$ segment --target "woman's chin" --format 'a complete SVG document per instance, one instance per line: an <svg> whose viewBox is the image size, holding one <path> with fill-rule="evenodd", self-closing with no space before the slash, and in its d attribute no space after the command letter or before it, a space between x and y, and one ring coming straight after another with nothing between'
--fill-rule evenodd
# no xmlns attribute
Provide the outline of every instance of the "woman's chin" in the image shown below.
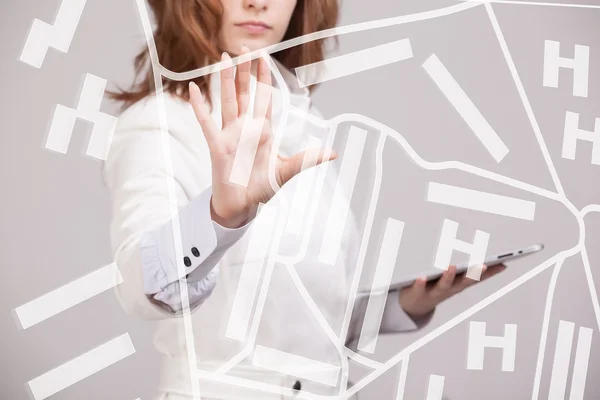
<svg viewBox="0 0 600 400"><path fill-rule="evenodd" d="M233 46L230 46L231 50L229 53L231 55L235 55L237 56L241 54L241 48L244 44L249 50L251 52L267 47L273 44L265 40L255 39L249 38L245 38L245 40L241 40Z"/></svg>

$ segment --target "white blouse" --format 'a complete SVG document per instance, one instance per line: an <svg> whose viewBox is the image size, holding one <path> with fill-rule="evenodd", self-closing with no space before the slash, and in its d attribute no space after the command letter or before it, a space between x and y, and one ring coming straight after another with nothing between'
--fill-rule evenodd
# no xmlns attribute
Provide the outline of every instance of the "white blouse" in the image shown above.
<svg viewBox="0 0 600 400"><path fill-rule="evenodd" d="M280 387L295 388L321 394L338 393L340 384L299 373L295 375L264 367L265 354L309 360L315 365L337 368L341 365L340 353L331 339L331 334L340 335L361 238L353 213L339 226L324 226L329 210L343 205L331 203L337 178L336 168L324 164L313 169L315 185L321 176L322 188L306 197L318 203L312 219L307 211L298 234L283 233L274 254L299 257L291 268L279 262L269 264L269 256L262 251L273 244L275 227L285 214L278 209L281 197L291 200L305 171L287 183L250 223L237 229L228 229L212 221L210 216L211 166L208 148L190 104L176 97L165 93L163 109L156 94L133 105L121 115L103 171L104 180L111 193L112 204L111 241L114 258L125 281L115 289L124 309L145 319L161 319L154 341L157 348L165 356L161 391L187 395L191 393L188 358L188 350L194 349L199 370L213 372L250 346L247 358L243 356L227 374ZM309 134L325 141L329 132L294 114L289 114L279 153L290 155L306 148ZM397 292L390 292L387 299L380 328L381 333L415 330L429 320L414 321L400 308ZM233 384L218 383L210 379L202 379L199 385L204 398L278 398ZM319 117L306 89L298 88L292 73L276 62L288 86L291 105ZM324 264L317 259L326 229L343 229L343 235L335 265ZM355 351L368 297L359 294L354 305L345 346ZM177 261L184 264L191 314L193 343L188 342L181 313L182 305ZM176 201L183 260L178 260L173 234L169 197L169 185ZM217 126L221 126L219 76L217 72L211 76L212 114ZM171 177L165 165L165 151L159 117L164 110L168 124L167 140L173 167ZM282 110L280 90L275 90L273 97L273 128L277 129ZM321 316L315 319L307 302L317 308ZM301 252L302 238L308 238L308 246ZM261 291L266 274L270 274L268 285ZM256 79L252 77L251 94L256 86Z"/></svg>

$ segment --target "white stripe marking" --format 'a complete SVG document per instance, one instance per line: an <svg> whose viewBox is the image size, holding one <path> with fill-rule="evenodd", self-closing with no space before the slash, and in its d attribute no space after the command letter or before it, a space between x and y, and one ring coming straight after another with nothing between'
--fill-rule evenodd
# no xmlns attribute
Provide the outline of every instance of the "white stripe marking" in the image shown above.
<svg viewBox="0 0 600 400"><path fill-rule="evenodd" d="M404 39L397 41L373 47L367 49L336 57L331 58L315 63L296 68L295 69L298 81L300 87L305 87L326 81L346 76L411 58L413 55L409 39Z"/></svg>
<svg viewBox="0 0 600 400"><path fill-rule="evenodd" d="M54 24L52 25L38 19L35 19L31 28L20 58L20 60L37 68L41 67L44 61L48 48L52 47L64 53L68 52L77 27L86 4L86 0L63 0L58 11Z"/></svg>
<svg viewBox="0 0 600 400"><path fill-rule="evenodd" d="M586 381L591 345L593 330L585 327L580 327L578 336L576 352L570 393L569 400L583 400L584 396Z"/></svg>
<svg viewBox="0 0 600 400"><path fill-rule="evenodd" d="M374 352L380 327L389 288L397 258L404 227L404 222L388 217L386 225L383 239L370 294L358 344L358 349L370 353Z"/></svg>
<svg viewBox="0 0 600 400"><path fill-rule="evenodd" d="M116 263L112 263L97 270L62 287L44 295L15 309L15 313L23 329L26 329L39 323L72 307L99 294L120 284L123 280Z"/></svg>
<svg viewBox="0 0 600 400"><path fill-rule="evenodd" d="M549 400L564 400L566 386L571 352L574 328L574 323L561 320L560 319L557 339L555 349L555 353L551 377L549 393Z"/></svg>
<svg viewBox="0 0 600 400"><path fill-rule="evenodd" d="M426 400L442 400L445 378L444 376L434 375L430 375L427 397Z"/></svg>
<svg viewBox="0 0 600 400"><path fill-rule="evenodd" d="M236 292L226 332L226 337L240 341L245 341L250 321L251 312L254 305L259 283L265 260L268 256L268 252L271 238L273 238L277 214L277 210L274 206L261 204L261 209L255 220Z"/></svg>
<svg viewBox="0 0 600 400"><path fill-rule="evenodd" d="M403 400L408 370L409 360L409 356L405 357L399 365L401 365L401 372L400 374L398 387L397 391L396 400Z"/></svg>
<svg viewBox="0 0 600 400"><path fill-rule="evenodd" d="M335 205L342 204L343 206L334 206L330 207L328 218L325 225L326 229L324 235L318 259L321 262L331 265L335 265L340 247L344 229L357 177L366 140L367 131L351 125L345 148L339 174L330 205ZM350 192L347 199L345 193L346 189Z"/></svg>
<svg viewBox="0 0 600 400"><path fill-rule="evenodd" d="M250 179L260 140L261 135L266 119L265 117L255 118L247 116L244 121L241 134L233 164L229 182L247 187Z"/></svg>
<svg viewBox="0 0 600 400"><path fill-rule="evenodd" d="M430 182L428 187L427 200L435 203L448 205L505 216L532 221L534 220L536 203L535 202L464 188L434 182Z"/></svg>
<svg viewBox="0 0 600 400"><path fill-rule="evenodd" d="M135 349L128 334L124 334L52 370L28 382L29 387L35 400L40 400L45 399L94 374L135 353Z"/></svg>
<svg viewBox="0 0 600 400"><path fill-rule="evenodd" d="M434 53L425 62L423 66L432 79L456 109L461 116L485 147L499 164L509 151L504 143L460 86Z"/></svg>
<svg viewBox="0 0 600 400"><path fill-rule="evenodd" d="M313 167L316 165L318 153L310 151L305 154L301 169L302 171L297 178L297 184L294 195L286 226L286 232L296 235L300 233L306 214L306 210L309 203L313 183L316 171ZM307 149L317 149L322 147L322 140L315 137L311 136L308 141Z"/></svg>

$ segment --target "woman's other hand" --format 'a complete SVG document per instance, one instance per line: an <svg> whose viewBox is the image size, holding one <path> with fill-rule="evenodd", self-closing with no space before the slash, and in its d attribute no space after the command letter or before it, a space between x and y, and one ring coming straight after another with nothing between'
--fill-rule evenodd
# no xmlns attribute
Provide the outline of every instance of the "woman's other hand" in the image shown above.
<svg viewBox="0 0 600 400"><path fill-rule="evenodd" d="M221 91L222 129L219 131L210 114L209 107L196 84L190 81L190 101L208 144L210 151L212 170L212 187L211 214L214 221L226 227L233 228L241 226L255 215L259 203L267 203L276 193L269 180L269 165L273 141L271 126L271 72L265 60L258 58L256 91L253 110L249 110L250 96L251 60L249 59L239 64L234 79L234 71L232 65L220 71ZM290 157L277 156L275 176L280 187L301 171L305 151ZM242 159L249 160L255 146L256 150L253 162L249 161L247 167L242 169L241 179L236 178L241 175L236 172L232 175L236 154L242 152ZM325 151L318 149L309 149L316 160L315 165L337 158L333 150L327 159L323 158ZM222 54L222 61L232 61L227 53ZM249 49L243 45L241 55L248 53ZM240 142L241 135L244 128L244 139ZM242 180L244 184L233 183Z"/></svg>
<svg viewBox="0 0 600 400"><path fill-rule="evenodd" d="M452 296L477 283L487 279L502 271L507 267L503 264L488 267L484 264L481 276L479 281L467 277L465 272L456 276L456 266L450 266L442 275L438 281L428 282L425 277L420 277L414 282L412 286L404 288L400 291L399 300L401 306L407 314L414 318L420 318L433 311L438 304Z"/></svg>

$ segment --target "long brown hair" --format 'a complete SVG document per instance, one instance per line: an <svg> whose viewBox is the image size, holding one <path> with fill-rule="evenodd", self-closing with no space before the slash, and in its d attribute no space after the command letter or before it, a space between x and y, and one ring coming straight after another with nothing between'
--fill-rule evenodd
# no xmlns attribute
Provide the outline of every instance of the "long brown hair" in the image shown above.
<svg viewBox="0 0 600 400"><path fill-rule="evenodd" d="M206 66L219 61L222 52L218 38L223 10L220 0L147 0L155 16L157 27L154 33L154 38L159 59L162 66L174 72L185 72ZM335 27L338 17L338 0L298 0L283 41L307 34ZM128 90L119 89L115 92L107 92L110 98L123 103L121 108L125 109L154 92L154 80L149 59L149 51L146 47L135 58L135 81ZM324 38L273 53L272 56L289 69L303 65L322 61L324 57ZM187 101L189 99L188 82L170 80L163 77L164 91L182 98ZM205 75L192 80L200 87L211 106L212 101L208 90L210 75ZM317 86L311 86L311 92Z"/></svg>

